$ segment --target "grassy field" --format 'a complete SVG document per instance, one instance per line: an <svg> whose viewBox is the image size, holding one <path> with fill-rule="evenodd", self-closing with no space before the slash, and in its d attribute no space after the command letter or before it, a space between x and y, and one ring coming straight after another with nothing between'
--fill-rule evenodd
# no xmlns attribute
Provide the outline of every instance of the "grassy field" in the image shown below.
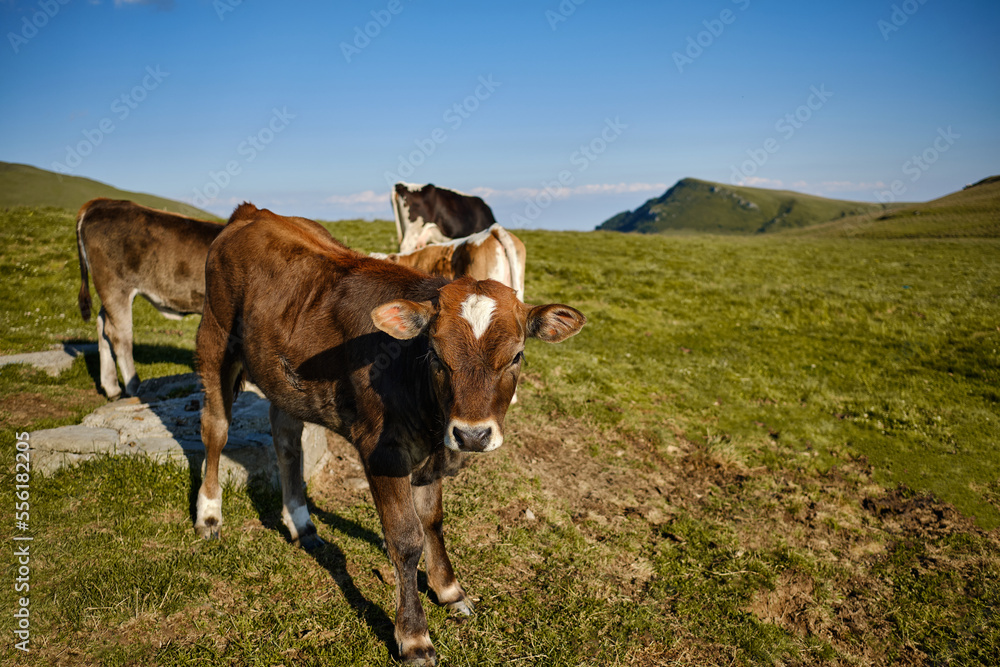
<svg viewBox="0 0 1000 667"><path fill-rule="evenodd" d="M827 238L663 236L525 231L528 302L565 301L589 316L584 332L559 346L529 345L518 403L508 415L509 439L445 486L449 546L465 588L479 600L477 615L459 622L426 601L431 633L445 665L588 665L986 665L1000 653L1000 409L1000 241L993 239L883 241ZM32 653L18 657L26 665L314 665L391 664L393 588L374 510L367 495L341 483L358 472L353 454L345 449L310 491L314 518L327 546L309 555L286 543L277 493L262 486L227 490L225 539L202 543L191 529L188 470L137 460L101 460L32 481ZM55 208L0 211L0 265L3 271L0 346L5 353L38 349L65 340L94 340L94 330L76 312L77 269L71 213ZM96 392L96 360L88 356L55 380L21 366L0 369L2 488L13 489L13 432L75 422L104 400ZM141 377L190 371L197 318L172 323L137 301L136 360ZM392 249L392 224L354 222L328 224L336 236L364 250ZM0 629L12 654L11 614L3 614ZM4 573L13 582L17 566L10 558Z"/></svg>

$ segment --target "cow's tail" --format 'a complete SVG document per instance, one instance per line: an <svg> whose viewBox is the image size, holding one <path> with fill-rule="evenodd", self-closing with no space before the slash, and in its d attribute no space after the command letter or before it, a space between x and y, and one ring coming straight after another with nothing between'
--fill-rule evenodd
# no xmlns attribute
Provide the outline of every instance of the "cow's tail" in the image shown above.
<svg viewBox="0 0 1000 667"><path fill-rule="evenodd" d="M81 284L78 296L78 303L81 315L84 321L89 321L91 316L92 308L92 303L89 286L89 279L88 262L86 250L82 236L82 229L85 217L89 207L92 202L88 202L81 207L77 217L76 232L78 255L80 267L81 279Z"/></svg>
<svg viewBox="0 0 1000 667"><path fill-rule="evenodd" d="M491 226L491 232L494 236L501 244L504 249L507 256L510 269L512 285L516 293L519 300L524 301L524 268L521 264L514 241L509 233L501 226L498 223Z"/></svg>

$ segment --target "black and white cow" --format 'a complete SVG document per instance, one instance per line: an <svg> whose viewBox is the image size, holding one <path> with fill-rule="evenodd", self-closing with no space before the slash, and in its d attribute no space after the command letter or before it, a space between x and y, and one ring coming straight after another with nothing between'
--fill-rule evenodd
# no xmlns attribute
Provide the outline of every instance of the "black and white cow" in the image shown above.
<svg viewBox="0 0 1000 667"><path fill-rule="evenodd" d="M455 238L466 237L489 228L497 222L490 208L482 198L439 187L432 184L422 185L400 182L395 184L391 197L400 248L400 253L408 253L434 243L443 243Z"/></svg>

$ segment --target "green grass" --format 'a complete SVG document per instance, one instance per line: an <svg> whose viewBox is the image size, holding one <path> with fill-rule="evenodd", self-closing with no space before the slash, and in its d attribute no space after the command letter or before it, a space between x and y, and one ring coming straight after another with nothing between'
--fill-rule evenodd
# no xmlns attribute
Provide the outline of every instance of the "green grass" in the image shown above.
<svg viewBox="0 0 1000 667"><path fill-rule="evenodd" d="M519 403L510 410L506 445L447 482L445 504L449 546L463 584L479 600L477 615L458 623L425 600L432 637L445 665L984 664L1000 651L1000 514L999 410L1000 241L667 236L522 231L528 251L527 301L561 301L579 307L590 320L581 334L557 346L529 343ZM393 589L375 573L385 571L378 520L368 497L343 491L337 478L311 489L316 525L328 545L311 556L289 546L280 525L278 493L261 487L226 489L224 540L196 540L190 520L191 472L125 457L100 460L32 479L32 649L22 664L307 665L391 664ZM4 351L27 351L66 339L94 340L93 326L79 321L72 213L51 209L0 212ZM0 488L13 489L13 433L77 421L103 400L95 390L96 359L88 356L57 379L20 367L0 368ZM141 377L192 370L195 319L165 321L140 299L136 311L137 366ZM334 235L367 251L392 249L392 223L328 222ZM12 582L15 565L9 558L3 571ZM0 628L9 637L12 619L6 614Z"/></svg>
<svg viewBox="0 0 1000 667"><path fill-rule="evenodd" d="M788 233L818 237L840 237L886 239L915 238L1000 238L1000 176L993 176L956 192L926 203L905 205L889 212L852 216L806 229L792 231Z"/></svg>
<svg viewBox="0 0 1000 667"><path fill-rule="evenodd" d="M148 194L124 191L100 182L77 176L64 175L23 164L0 162L0 209L21 206L63 208L75 214L84 203L96 197L131 200L143 205L197 218L215 220L216 216L188 204Z"/></svg>
<svg viewBox="0 0 1000 667"><path fill-rule="evenodd" d="M576 415L591 415L606 425L631 429L660 444L673 439L663 420L672 418L691 438L721 443L750 464L767 462L753 444L769 436L815 456L817 466L831 466L844 448L870 458L878 481L932 491L992 529L1000 523L999 509L984 498L983 487L1000 478L1000 412L998 408L1000 377L1000 265L996 261L1000 243L996 240L884 242L724 237L637 238L609 233L565 234L522 232L529 254L527 300L566 299L586 312L591 321L569 349L536 345L529 352L552 407Z"/></svg>
<svg viewBox="0 0 1000 667"><path fill-rule="evenodd" d="M857 214L880 215L903 204L884 205L831 199L790 191L766 189L709 182L691 178L684 178L659 197L650 199L634 211L621 213L602 223L598 230L649 233L672 231L691 231L715 233L740 234L762 233L807 227Z"/></svg>

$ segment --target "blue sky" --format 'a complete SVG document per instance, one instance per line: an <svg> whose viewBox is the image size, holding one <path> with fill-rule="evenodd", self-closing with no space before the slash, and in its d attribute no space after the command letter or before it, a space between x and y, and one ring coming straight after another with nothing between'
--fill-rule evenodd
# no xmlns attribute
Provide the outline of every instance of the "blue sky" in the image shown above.
<svg viewBox="0 0 1000 667"><path fill-rule="evenodd" d="M381 0L348 3L209 0L147 2L0 0L2 89L0 97L0 158L93 178L119 187L184 200L225 216L243 199L282 213L325 219L391 217L388 181L429 182L484 196L504 226L588 230L622 209L634 209L685 176L867 201L892 198L923 202L1000 171L1000 4L994 0L800 1L612 2L593 0L488 3Z"/></svg>

